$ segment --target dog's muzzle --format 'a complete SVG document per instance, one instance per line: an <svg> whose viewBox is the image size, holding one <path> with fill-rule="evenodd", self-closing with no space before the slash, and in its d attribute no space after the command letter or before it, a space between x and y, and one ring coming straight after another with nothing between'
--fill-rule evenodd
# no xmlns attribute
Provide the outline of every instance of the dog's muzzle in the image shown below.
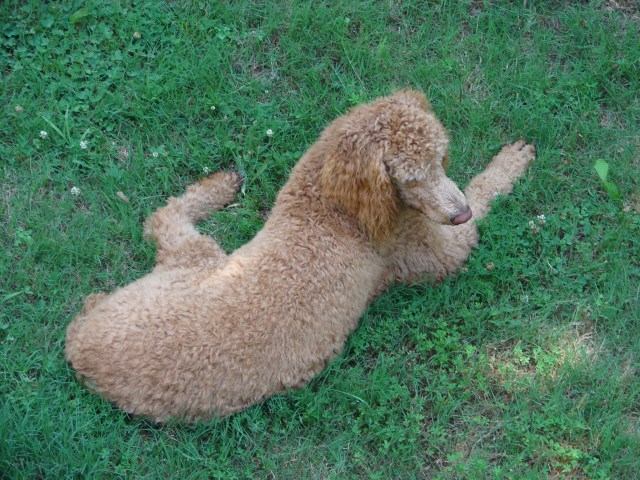
<svg viewBox="0 0 640 480"><path fill-rule="evenodd" d="M463 213L451 218L450 220L453 225L457 225L462 224L468 221L472 216L472 212L470 208L471 207L467 207L467 210Z"/></svg>

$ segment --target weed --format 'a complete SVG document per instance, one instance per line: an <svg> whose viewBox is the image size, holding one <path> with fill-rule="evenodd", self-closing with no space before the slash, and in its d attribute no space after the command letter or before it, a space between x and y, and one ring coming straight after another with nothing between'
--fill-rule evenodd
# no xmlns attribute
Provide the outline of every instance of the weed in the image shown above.
<svg viewBox="0 0 640 480"><path fill-rule="evenodd" d="M613 198L620 198L621 194L617 186L612 182L608 180L609 164L604 160L600 159L595 161L594 168L598 175L607 194Z"/></svg>

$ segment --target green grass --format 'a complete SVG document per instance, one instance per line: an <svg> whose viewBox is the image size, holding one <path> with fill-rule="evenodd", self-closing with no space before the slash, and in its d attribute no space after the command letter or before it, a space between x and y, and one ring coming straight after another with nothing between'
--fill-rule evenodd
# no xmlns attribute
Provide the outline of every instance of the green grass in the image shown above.
<svg viewBox="0 0 640 480"><path fill-rule="evenodd" d="M414 2L117 2L7 2L0 4L0 215L0 478L294 478L637 478L640 474L640 195L639 191L640 151L640 15L634 2ZM493 214L481 225L481 241L461 273L436 286L396 287L371 305L341 355L305 388L269 400L231 418L206 424L157 426L126 415L78 384L63 355L65 329L87 294L125 284L147 273L153 264L154 249L143 241L141 223L147 214L210 170L234 166L248 178L238 202L201 227L231 250L246 242L259 229L291 167L326 124L351 106L402 87L422 88L451 134L452 177L463 186L506 143L524 137L537 143L538 159L510 197L497 199ZM610 195L593 167L597 159L605 160L620 196Z"/></svg>

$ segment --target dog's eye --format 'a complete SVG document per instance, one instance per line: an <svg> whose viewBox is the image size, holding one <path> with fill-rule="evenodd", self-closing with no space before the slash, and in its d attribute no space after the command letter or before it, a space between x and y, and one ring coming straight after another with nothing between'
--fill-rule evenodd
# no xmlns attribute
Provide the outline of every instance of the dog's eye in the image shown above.
<svg viewBox="0 0 640 480"><path fill-rule="evenodd" d="M443 156L442 165L445 171L449 170L448 169L449 163L449 154L447 153Z"/></svg>

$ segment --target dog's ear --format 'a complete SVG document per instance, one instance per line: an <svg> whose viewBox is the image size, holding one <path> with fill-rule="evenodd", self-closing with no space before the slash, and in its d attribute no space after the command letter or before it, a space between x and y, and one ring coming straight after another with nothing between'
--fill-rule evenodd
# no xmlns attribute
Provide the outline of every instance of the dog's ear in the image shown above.
<svg viewBox="0 0 640 480"><path fill-rule="evenodd" d="M321 183L324 197L342 211L357 218L361 227L372 240L379 241L389 234L393 226L398 210L398 198L391 180L383 161L384 151L368 139L366 134L346 134L327 157L323 166Z"/></svg>

